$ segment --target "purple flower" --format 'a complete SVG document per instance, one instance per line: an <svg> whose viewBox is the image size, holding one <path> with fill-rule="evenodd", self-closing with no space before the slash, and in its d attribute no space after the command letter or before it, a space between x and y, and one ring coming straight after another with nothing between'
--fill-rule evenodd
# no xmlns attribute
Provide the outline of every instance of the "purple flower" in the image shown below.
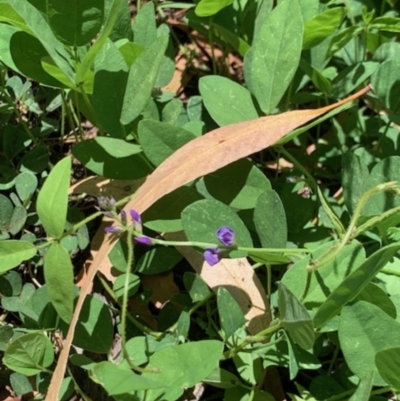
<svg viewBox="0 0 400 401"><path fill-rule="evenodd" d="M116 226L107 226L109 227L105 227L105 229L104 229L106 233L112 234L117 233L122 231L122 229L120 227Z"/></svg>
<svg viewBox="0 0 400 401"><path fill-rule="evenodd" d="M153 241L152 238L145 236L138 236L134 238L136 239L135 240L140 243L146 245L152 245Z"/></svg>
<svg viewBox="0 0 400 401"><path fill-rule="evenodd" d="M134 209L130 209L130 211L129 211L132 221L138 224L141 224L141 217L139 213L135 210Z"/></svg>
<svg viewBox="0 0 400 401"><path fill-rule="evenodd" d="M234 230L229 227L225 226L219 228L216 234L218 239L224 246L231 247L235 245L235 234Z"/></svg>
<svg viewBox="0 0 400 401"><path fill-rule="evenodd" d="M116 201L114 201L116 200L112 197L99 196L98 199L99 208L96 209L100 209L105 210L107 211L111 211L114 210Z"/></svg>
<svg viewBox="0 0 400 401"><path fill-rule="evenodd" d="M121 221L124 226L127 224L127 220L126 213L123 209L120 213Z"/></svg>
<svg viewBox="0 0 400 401"><path fill-rule="evenodd" d="M220 261L219 249L215 248L209 248L211 249L206 249L203 254L204 258L206 261L210 266L214 266L216 264Z"/></svg>

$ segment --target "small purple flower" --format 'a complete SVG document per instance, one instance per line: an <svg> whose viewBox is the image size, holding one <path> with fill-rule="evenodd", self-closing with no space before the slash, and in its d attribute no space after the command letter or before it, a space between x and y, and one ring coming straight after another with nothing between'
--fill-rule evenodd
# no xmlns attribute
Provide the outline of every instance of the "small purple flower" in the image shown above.
<svg viewBox="0 0 400 401"><path fill-rule="evenodd" d="M99 206L97 209L101 209L106 211L110 211L114 210L116 202L114 198L112 197L99 196L98 198L98 202Z"/></svg>
<svg viewBox="0 0 400 401"><path fill-rule="evenodd" d="M126 226L127 222L127 218L126 213L123 209L120 213L121 221L124 226Z"/></svg>
<svg viewBox="0 0 400 401"><path fill-rule="evenodd" d="M132 221L138 224L141 224L141 217L139 213L135 210L134 209L130 209L130 211L129 211Z"/></svg>
<svg viewBox="0 0 400 401"><path fill-rule="evenodd" d="M146 245L152 245L153 241L152 238L145 236L138 236L134 239L139 243Z"/></svg>
<svg viewBox="0 0 400 401"><path fill-rule="evenodd" d="M106 233L111 234L117 233L122 231L122 229L120 227L116 226L107 226L109 227L105 227L105 229L104 229Z"/></svg>
<svg viewBox="0 0 400 401"><path fill-rule="evenodd" d="M203 254L205 260L210 266L214 266L216 264L220 261L219 249L215 248L209 248L211 249L206 249Z"/></svg>
<svg viewBox="0 0 400 401"><path fill-rule="evenodd" d="M219 228L216 234L219 241L225 246L230 247L235 245L235 234L234 230L229 227L225 226Z"/></svg>

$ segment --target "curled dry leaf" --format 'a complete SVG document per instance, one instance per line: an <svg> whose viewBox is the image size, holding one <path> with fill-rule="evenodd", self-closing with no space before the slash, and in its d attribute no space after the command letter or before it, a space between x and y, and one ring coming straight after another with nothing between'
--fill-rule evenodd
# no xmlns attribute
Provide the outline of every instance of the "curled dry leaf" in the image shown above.
<svg viewBox="0 0 400 401"><path fill-rule="evenodd" d="M370 85L345 99L325 107L317 109L295 110L276 115L272 115L219 128L186 144L167 159L148 177L143 185L139 188L134 197L123 209L128 212L132 208L142 213L163 196L184 185L200 177L215 171L233 162L269 147L296 128L327 112L356 99L370 91ZM108 256L114 241L107 235L105 240L95 256L80 293L66 339L50 384L46 401L52 401L58 399L59 390L64 376L74 332L83 302L91 287L91 283L100 265L108 263Z"/></svg>

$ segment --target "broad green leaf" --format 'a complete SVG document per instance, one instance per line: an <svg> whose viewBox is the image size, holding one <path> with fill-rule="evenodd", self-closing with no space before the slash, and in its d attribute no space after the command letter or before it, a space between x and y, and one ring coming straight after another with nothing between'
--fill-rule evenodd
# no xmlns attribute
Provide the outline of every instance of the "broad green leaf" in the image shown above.
<svg viewBox="0 0 400 401"><path fill-rule="evenodd" d="M120 12L122 0L114 0L108 11L108 15L101 32L95 43L89 49L81 63L77 65L76 80L75 82L80 86L84 81L87 76L87 74L95 59L111 33L114 25Z"/></svg>
<svg viewBox="0 0 400 401"><path fill-rule="evenodd" d="M4 354L3 362L9 369L27 376L32 376L38 374L53 363L54 357L53 347L51 341L42 333L34 332L20 336L9 344Z"/></svg>
<svg viewBox="0 0 400 401"><path fill-rule="evenodd" d="M357 301L360 300L366 301L377 306L395 320L397 315L396 308L392 300L392 299L382 287L377 284L370 282L359 295L357 298Z"/></svg>
<svg viewBox="0 0 400 401"><path fill-rule="evenodd" d="M167 347L162 349L151 356L145 371L141 377L156 381L167 387L159 390L149 390L146 395L146 400L153 401L160 399L167 401L174 401L182 395L185 388L191 387L205 379L219 365L219 361L222 356L223 348L223 343L215 340L203 340L205 341L192 342L180 345ZM151 373L152 369L156 369L157 373Z"/></svg>
<svg viewBox="0 0 400 401"><path fill-rule="evenodd" d="M47 0L46 5L46 11L49 24L55 34L60 41L69 46L78 47L88 44L99 32L102 25L104 14L104 0L67 1L59 0Z"/></svg>
<svg viewBox="0 0 400 401"><path fill-rule="evenodd" d="M253 103L251 95L249 91L241 85L227 78L218 76L209 76L200 78L199 89L204 104L214 121L220 126L246 121L258 118L258 113Z"/></svg>
<svg viewBox="0 0 400 401"><path fill-rule="evenodd" d="M233 357L233 358L236 368L241 377L244 381L254 385L261 379L263 372L263 362L259 355L257 355L254 353L240 352Z"/></svg>
<svg viewBox="0 0 400 401"><path fill-rule="evenodd" d="M216 233L219 228L223 226L228 226L234 230L236 235L236 241L239 246L246 247L252 247L252 240L247 228L243 222L231 208L216 200L207 199L201 200L190 205L182 212L182 224L186 235L189 241L200 241L217 245L218 241L216 237ZM241 257L244 253L240 251L231 251L230 255L233 257Z"/></svg>
<svg viewBox="0 0 400 401"><path fill-rule="evenodd" d="M169 84L172 79L173 78L176 66L175 65L175 50L173 41L171 39L171 28L166 23L162 23L157 29L157 38L163 36L167 35L169 39L166 51L164 56L161 62L156 80L154 84L155 87L163 87Z"/></svg>
<svg viewBox="0 0 400 401"><path fill-rule="evenodd" d="M359 157L352 152L346 152L342 158L342 176L343 194L347 208L350 214L353 214L361 197L368 188L369 184L369 172L367 166L360 157Z"/></svg>
<svg viewBox="0 0 400 401"><path fill-rule="evenodd" d="M200 276L194 273L190 272L186 272L183 277L184 285L190 296L193 302L199 302L203 301L209 297L212 293L207 285Z"/></svg>
<svg viewBox="0 0 400 401"><path fill-rule="evenodd" d="M350 244L344 247L335 258L334 260L324 265L315 272L309 276L307 272L306 268L312 259L317 259L334 248L337 243L330 242L319 247L312 254L297 262L285 273L282 279L282 283L299 299L303 296L304 291L307 285L308 289L303 303L309 310L314 309L320 305L326 300L328 295L338 287L343 281L347 275L353 271L365 261L365 252L363 247L356 240ZM308 279L311 281L307 284Z"/></svg>
<svg viewBox="0 0 400 401"><path fill-rule="evenodd" d="M130 67L138 57L144 50L145 49L141 46L135 43L131 42L128 42L119 47L119 50L124 58L124 59L129 68Z"/></svg>
<svg viewBox="0 0 400 401"><path fill-rule="evenodd" d="M321 327L332 318L339 313L343 306L352 300L361 293L361 292L376 275L390 260L398 251L400 248L400 243L395 243L382 248L374 253L360 266L345 278L343 282L332 292L318 310L314 318L314 325L317 327Z"/></svg>
<svg viewBox="0 0 400 401"><path fill-rule="evenodd" d="M332 34L341 24L345 16L347 11L345 7L336 7L328 9L312 19L306 22L304 26L303 43L303 49L309 49L318 45Z"/></svg>
<svg viewBox="0 0 400 401"><path fill-rule="evenodd" d="M347 363L352 372L361 378L373 372L376 374L372 383L376 386L383 386L387 385L386 381L381 377L375 363L375 356L377 352L392 347L400 347L400 338L398 334L400 330L400 324L391 318L378 307L364 301L360 301L354 304L344 307L341 313L338 333L340 345L344 356Z"/></svg>
<svg viewBox="0 0 400 401"><path fill-rule="evenodd" d="M384 349L376 353L375 358L375 362L379 373L386 383L396 390L400 390L400 368L399 364L400 356L400 346L396 346L398 347L393 347Z"/></svg>
<svg viewBox="0 0 400 401"><path fill-rule="evenodd" d="M22 279L20 275L17 271L10 271L5 274L0 275L0 293L4 296L10 297L13 296L19 296L21 292L22 288Z"/></svg>
<svg viewBox="0 0 400 401"><path fill-rule="evenodd" d="M114 336L114 331L109 308L98 298L88 295L87 295L85 299L75 331L74 335L73 344L88 351L101 354L107 354L110 350ZM63 325L65 331L69 327Z"/></svg>
<svg viewBox="0 0 400 401"><path fill-rule="evenodd" d="M15 182L15 188L18 195L23 202L27 201L33 194L37 188L38 183L37 179L35 175L26 171L24 171L17 176Z"/></svg>
<svg viewBox="0 0 400 401"><path fill-rule="evenodd" d="M0 61L8 67L13 70L22 74L18 69L14 62L11 54L10 43L12 36L16 33L21 31L14 26L0 23Z"/></svg>
<svg viewBox="0 0 400 401"><path fill-rule="evenodd" d="M120 2L119 7L118 14L109 37L114 43L121 39L127 39L132 42L133 36L131 22L131 17L130 4L127 2ZM107 19L113 3L113 0L105 0L105 19Z"/></svg>
<svg viewBox="0 0 400 401"><path fill-rule="evenodd" d="M1 194L0 195L0 232L4 231L8 231L10 222L12 217L14 208L13 207L12 203L5 195Z"/></svg>
<svg viewBox="0 0 400 401"><path fill-rule="evenodd" d="M307 310L290 290L281 283L278 283L279 303L280 318L283 326L290 336L293 341L305 350L311 349L314 344L315 338L313 322Z"/></svg>
<svg viewBox="0 0 400 401"><path fill-rule="evenodd" d="M123 140L114 138L100 138L92 139L83 141L75 145L72 149L73 155L87 168L99 175L110 179L131 180L145 177L152 172L148 162L144 157L143 152L137 153L137 145L129 144ZM120 141L128 146L125 151L130 152L130 156L122 157L111 156L110 152L121 154L124 150L119 146L116 148L111 148L109 152L104 146L111 139L114 141Z"/></svg>
<svg viewBox="0 0 400 401"><path fill-rule="evenodd" d="M18 72L45 85L56 87L64 87L64 84L46 72L42 67L41 62L43 58L49 57L49 54L41 42L37 38L22 31L13 34L9 43L10 51L14 64L16 67ZM64 75L68 83L69 79L67 75Z"/></svg>
<svg viewBox="0 0 400 401"><path fill-rule="evenodd" d="M149 356L148 357L149 352L148 351L147 338L144 336L138 336L131 338L127 341L126 346L126 350L132 363L138 366L142 365L148 362ZM120 358L124 358L122 354ZM128 366L129 370L131 368ZM121 360L124 361L124 359Z"/></svg>
<svg viewBox="0 0 400 401"><path fill-rule="evenodd" d="M371 82L374 88L374 92L378 95L379 99L383 102L384 106L389 109L394 113L398 112L400 108L400 101L397 95L400 87L400 59L397 58L386 61L380 65L371 77Z"/></svg>
<svg viewBox="0 0 400 401"><path fill-rule="evenodd" d="M211 16L217 13L224 8L232 4L234 0L200 0L200 2L196 5L195 12L199 17L202 17Z"/></svg>
<svg viewBox="0 0 400 401"><path fill-rule="evenodd" d="M368 374L361 378L356 390L353 394L349 399L349 401L363 401L371 398L370 397L370 396L373 384L374 373L372 372Z"/></svg>
<svg viewBox="0 0 400 401"><path fill-rule="evenodd" d="M125 95L123 101L123 106L121 118L121 123L125 125L131 122L140 115L150 98L158 73L162 61L169 41L169 36L161 36L142 52L131 66L129 73Z"/></svg>
<svg viewBox="0 0 400 401"><path fill-rule="evenodd" d="M13 8L24 20L29 29L29 33L33 32L37 38L43 45L49 55L70 80L73 86L75 75L73 71L70 55L61 43L56 38L44 17L42 15L36 8L27 1L13 0L8 0L8 2Z"/></svg>
<svg viewBox="0 0 400 401"><path fill-rule="evenodd" d="M35 246L31 243L26 241L18 240L4 240L0 242L0 274L20 265L23 261L31 259L35 255L37 251Z"/></svg>
<svg viewBox="0 0 400 401"><path fill-rule="evenodd" d="M326 59L330 58L333 55L341 49L354 38L360 34L364 31L363 27L354 25L344 29L340 31L337 35L333 37L331 41L326 55Z"/></svg>
<svg viewBox="0 0 400 401"><path fill-rule="evenodd" d="M246 83L251 93L255 96L262 111L267 114L271 114L281 99L289 85L296 71L299 64L302 45L303 29L303 23L299 6L298 0L284 0L270 13L267 16L257 35L254 39L252 47L247 53L244 60L244 73Z"/></svg>
<svg viewBox="0 0 400 401"><path fill-rule="evenodd" d="M29 381L28 377L19 373L12 373L9 378L10 382L12 388L14 393L18 396L21 396L25 394L31 393L33 390L31 383Z"/></svg>
<svg viewBox="0 0 400 401"><path fill-rule="evenodd" d="M125 92L128 75L128 67L123 56L114 43L108 39L100 51L95 60L95 72L93 90L93 108L97 119L105 131L113 137L121 138L125 138L126 134L125 130L120 121L123 104L123 99Z"/></svg>
<svg viewBox="0 0 400 401"><path fill-rule="evenodd" d="M224 369L220 368L216 368L203 382L214 387L221 388L225 389L234 387L240 385L240 380L232 373Z"/></svg>
<svg viewBox="0 0 400 401"><path fill-rule="evenodd" d="M369 29L377 29L380 31L382 31L400 33L400 18L386 16L382 16L374 19L369 26Z"/></svg>
<svg viewBox="0 0 400 401"><path fill-rule="evenodd" d="M27 212L24 206L20 205L19 205L14 208L14 209L10 222L8 230L7 230L10 234L15 235L21 231L25 225L27 218Z"/></svg>
<svg viewBox="0 0 400 401"><path fill-rule="evenodd" d="M181 259L182 261L182 255L174 248L166 247L160 246L162 247L153 247L140 256L136 263L136 272L144 274L157 274L168 271L174 268Z"/></svg>
<svg viewBox="0 0 400 401"><path fill-rule="evenodd" d="M68 253L59 243L52 243L44 257L44 275L48 293L50 300L61 319L67 323L70 323L72 317L74 305L74 278L73 267Z"/></svg>
<svg viewBox="0 0 400 401"><path fill-rule="evenodd" d="M260 195L271 189L271 185L263 172L259 169L249 159L242 159L204 177L204 183L207 190L211 196L235 209L250 209L254 208Z"/></svg>
<svg viewBox="0 0 400 401"><path fill-rule="evenodd" d="M113 289L114 293L119 300L122 300L124 294L125 288L125 286L126 274L121 274L123 275L118 276L115 281L113 285ZM128 293L129 298L135 295L137 292L139 288L140 284L140 279L137 275L131 274L129 274L129 278Z"/></svg>
<svg viewBox="0 0 400 401"><path fill-rule="evenodd" d="M107 392L111 396L123 394L128 394L133 391L142 390L148 390L163 387L162 383L155 381L157 375L147 378L142 375L136 375L133 371L120 368L112 362L104 361L95 365L91 370L91 376L92 380L101 385Z"/></svg>
<svg viewBox="0 0 400 401"><path fill-rule="evenodd" d="M142 147L144 152L148 158L155 166L159 165L181 147L195 138L193 134L184 129L164 122L160 122L152 120L141 120L138 126L139 141Z"/></svg>
<svg viewBox="0 0 400 401"><path fill-rule="evenodd" d="M257 200L254 210L254 215L253 219L256 230L263 248L285 248L287 241L287 228L286 215L281 201L276 192L270 189L260 195Z"/></svg>
<svg viewBox="0 0 400 401"><path fill-rule="evenodd" d="M152 2L148 2L143 6L137 14L134 20L133 29L133 38L134 42L141 46L145 48L149 47L157 38L157 31L155 11L154 5Z"/></svg>
<svg viewBox="0 0 400 401"><path fill-rule="evenodd" d="M143 213L142 218L144 225L152 230L160 232L177 232L182 230L181 214L184 209L191 204L203 198L196 189L190 186L185 186L177 189L169 194L166 195L156 202L147 210Z"/></svg>
<svg viewBox="0 0 400 401"><path fill-rule="evenodd" d="M18 28L30 34L34 34L33 33L25 23L24 19L12 8L10 4L8 4L8 0L4 0L0 1L1 5L0 21L5 22Z"/></svg>
<svg viewBox="0 0 400 401"><path fill-rule="evenodd" d="M120 158L124 158L138 154L142 152L142 150L140 146L136 144L133 144L121 139L105 137L97 137L94 141L98 144L111 156L118 159Z"/></svg>
<svg viewBox="0 0 400 401"><path fill-rule="evenodd" d="M228 290L223 287L219 287L217 293L217 303L218 311L220 319L221 327L225 334L225 340L227 340L241 327L246 323L246 319L244 318L244 314L234 297L230 294Z"/></svg>
<svg viewBox="0 0 400 401"><path fill-rule="evenodd" d="M57 163L47 178L39 193L36 206L38 215L43 226L48 236L55 238L60 238L63 233L66 223L68 200L68 190L70 182L71 162L71 157L66 157Z"/></svg>

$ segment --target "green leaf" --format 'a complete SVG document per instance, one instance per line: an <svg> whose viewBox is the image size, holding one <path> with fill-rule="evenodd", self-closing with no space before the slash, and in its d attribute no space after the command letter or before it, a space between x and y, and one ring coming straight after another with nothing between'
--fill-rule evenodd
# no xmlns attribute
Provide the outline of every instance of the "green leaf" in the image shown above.
<svg viewBox="0 0 400 401"><path fill-rule="evenodd" d="M110 35L112 31L114 25L120 13L121 6L122 0L114 0L111 5L109 9L107 18L102 30L99 36L93 45L89 49L81 63L77 65L76 80L75 78L77 84L80 85L84 82L88 72L94 61L96 56L100 51L103 46Z"/></svg>
<svg viewBox="0 0 400 401"><path fill-rule="evenodd" d="M14 208L13 207L12 203L5 195L1 194L0 195L0 232L4 231L8 231L9 226L13 213Z"/></svg>
<svg viewBox="0 0 400 401"><path fill-rule="evenodd" d="M259 196L255 205L253 221L262 246L264 248L285 248L287 243L287 226L285 210L277 193L270 189Z"/></svg>
<svg viewBox="0 0 400 401"><path fill-rule="evenodd" d="M3 273L11 269L20 265L24 260L28 260L34 257L37 251L35 246L31 243L26 241L18 240L5 240L0 242L0 273Z"/></svg>
<svg viewBox="0 0 400 401"><path fill-rule="evenodd" d="M318 45L331 35L341 24L347 12L346 7L335 7L329 9L318 15L312 19L306 22L304 26L303 43L303 49L309 49Z"/></svg>
<svg viewBox="0 0 400 401"><path fill-rule="evenodd" d="M130 6L128 2L124 2L119 3L119 8L116 20L108 37L114 42L116 42L121 39L127 39L132 42L133 36L131 22L131 17ZM105 19L108 19L109 12L110 12L113 4L113 0L105 0Z"/></svg>
<svg viewBox="0 0 400 401"><path fill-rule="evenodd" d="M356 390L353 394L349 399L349 401L363 401L369 399L370 399L371 392L373 384L374 373L372 372L368 374L361 378Z"/></svg>
<svg viewBox="0 0 400 401"><path fill-rule="evenodd" d="M318 310L314 318L314 325L317 327L321 327L332 318L340 312L341 308L361 293L361 292L376 275L390 260L397 252L400 248L400 243L395 243L382 248L374 253L355 270L345 278L343 282L332 292Z"/></svg>
<svg viewBox="0 0 400 401"><path fill-rule="evenodd" d="M130 68L123 104L121 119L121 123L125 125L131 122L140 115L150 98L158 73L162 61L169 41L169 36L164 35L158 38L142 53L139 56Z"/></svg>
<svg viewBox="0 0 400 401"><path fill-rule="evenodd" d="M302 45L303 29L303 23L298 0L285 0L280 2L272 12L268 14L255 38L254 38L252 47L247 53L244 60L244 74L246 83L251 93L255 96L262 111L267 114L271 114L281 99L289 85L296 71L299 64Z"/></svg>
<svg viewBox="0 0 400 401"><path fill-rule="evenodd" d="M309 277L306 268L312 259L317 259L336 246L336 242L330 242L319 247L312 253L312 256L308 256L294 264L284 275L281 282L299 299L303 296L304 291L307 285L308 289L303 303L309 309L314 309L323 303L327 298L343 281L347 276L365 261L365 251L359 242L353 241L352 243L344 247L335 258L336 259L324 265Z"/></svg>
<svg viewBox="0 0 400 401"><path fill-rule="evenodd" d="M363 27L359 26L351 26L340 31L337 35L333 37L331 41L326 55L326 59L330 58L333 55L341 49L354 38L360 34L364 31Z"/></svg>
<svg viewBox="0 0 400 401"><path fill-rule="evenodd" d="M161 246L162 247L153 247L145 252L139 259L136 263L136 272L144 274L157 274L168 271L174 268L181 259L182 261L182 255L174 248L165 247Z"/></svg>
<svg viewBox="0 0 400 401"><path fill-rule="evenodd" d="M38 183L37 179L35 175L26 171L24 171L17 176L15 182L15 188L18 195L23 202L27 201L33 194L37 188Z"/></svg>
<svg viewBox="0 0 400 401"><path fill-rule="evenodd" d="M22 32L17 32L12 35L9 45L13 62L18 72L45 85L56 87L64 87L64 84L46 72L41 65L42 58L49 57L49 54L41 42L33 36L21 31ZM66 81L71 85L70 81L67 75L64 74Z"/></svg>
<svg viewBox="0 0 400 401"><path fill-rule="evenodd" d="M234 298L226 288L220 287L217 292L217 303L218 311L220 319L221 327L225 334L225 339L227 340L241 327L246 323L243 312L238 304Z"/></svg>
<svg viewBox="0 0 400 401"><path fill-rule="evenodd" d="M68 253L59 243L52 243L44 257L44 275L50 300L61 319L67 323L70 323L72 317L74 305L74 278L73 267Z"/></svg>
<svg viewBox="0 0 400 401"><path fill-rule="evenodd" d="M78 321L75 331L74 336L73 344L84 349L85 350L96 353L105 354L109 352L111 347L114 335L113 325L111 318L110 311L106 305L98 298L88 295L85 299ZM68 328L65 324L64 331Z"/></svg>
<svg viewBox="0 0 400 401"><path fill-rule="evenodd" d="M203 382L214 387L221 388L225 389L234 387L240 385L240 381L235 375L228 371L224 369L220 368L216 368Z"/></svg>
<svg viewBox="0 0 400 401"><path fill-rule="evenodd" d="M75 145L72 149L73 155L87 168L97 174L110 179L131 180L146 177L152 170L147 161L143 156L143 152L137 153L138 147L123 140L114 138L105 138L102 137L83 141ZM122 157L116 157L109 153L121 155L123 153L129 152L130 156ZM107 143L119 144L108 149ZM126 146L125 151L122 147Z"/></svg>
<svg viewBox="0 0 400 401"><path fill-rule="evenodd" d="M368 188L369 184L369 172L367 166L360 157L359 157L352 152L346 152L342 158L342 176L343 194L347 208L350 214L353 214L361 197Z"/></svg>
<svg viewBox="0 0 400 401"><path fill-rule="evenodd" d="M97 364L91 369L91 377L93 381L101 385L107 392L111 396L123 394L127 394L133 391L144 390L148 390L162 387L163 384L152 379L158 378L158 375L153 374L151 378L147 378L142 375L136 375L133 371L119 368L118 366L111 362L104 361Z"/></svg>
<svg viewBox="0 0 400 401"><path fill-rule="evenodd" d="M145 48L150 46L157 38L157 34L156 19L154 5L152 2L149 2L144 5L136 15L133 27L133 38L135 43L144 47Z"/></svg>
<svg viewBox="0 0 400 401"><path fill-rule="evenodd" d="M185 388L191 387L205 379L219 365L219 361L222 356L223 348L223 343L215 340L205 340L203 341L193 342L175 346L171 346L162 349L151 356L142 377L162 383L165 388L158 390L149 390L145 398L151 401L161 399L168 401L173 401L177 399L182 395ZM157 375L150 372L156 369Z"/></svg>
<svg viewBox="0 0 400 401"><path fill-rule="evenodd" d="M371 29L377 29L380 31L382 31L400 33L400 18L384 16L382 16L374 19L371 23L368 28Z"/></svg>
<svg viewBox="0 0 400 401"><path fill-rule="evenodd" d="M258 168L249 159L241 159L204 177L204 183L207 190L211 196L235 209L250 209L254 208L260 195L271 189L271 185L263 172Z"/></svg>
<svg viewBox="0 0 400 401"><path fill-rule="evenodd" d="M400 324L391 318L378 307L364 301L360 301L354 304L344 307L341 313L338 333L341 348L346 361L352 372L361 378L373 372L376 374L372 383L376 386L383 386L387 385L386 381L381 377L375 363L375 355L380 351L392 347L400 347L400 339L398 335L400 328Z"/></svg>
<svg viewBox="0 0 400 401"><path fill-rule="evenodd" d="M142 147L144 152L148 158L155 166L159 165L181 147L195 138L193 134L182 128L162 122L151 120L141 120L138 126L139 141Z"/></svg>
<svg viewBox="0 0 400 401"><path fill-rule="evenodd" d="M125 130L120 121L123 104L123 99L125 92L128 75L128 67L123 56L114 43L108 40L95 58L95 71L93 91L93 107L97 119L102 126L104 130L114 137L125 138L126 134Z"/></svg>
<svg viewBox="0 0 400 401"><path fill-rule="evenodd" d="M212 293L207 285L200 276L194 273L190 272L186 272L183 277L184 285L190 296L193 302L199 302L203 301L209 297Z"/></svg>
<svg viewBox="0 0 400 401"><path fill-rule="evenodd" d="M4 296L8 297L15 296L19 296L21 292L22 288L22 279L20 275L19 275L17 271L10 271L5 274L0 275L0 293Z"/></svg>
<svg viewBox="0 0 400 401"><path fill-rule="evenodd" d="M366 301L377 306L394 319L396 319L397 314L395 306L391 298L382 287L377 284L370 282L359 295L357 298L357 301L360 300Z"/></svg>
<svg viewBox="0 0 400 401"><path fill-rule="evenodd" d="M200 0L200 1L196 6L195 11L196 15L200 17L204 17L211 16L217 13L224 8L232 4L234 0Z"/></svg>
<svg viewBox="0 0 400 401"><path fill-rule="evenodd" d="M123 275L118 276L115 281L113 285L113 290L116 296L119 300L122 300L124 294L126 274L121 274ZM129 274L129 276L128 297L131 297L136 294L139 288L140 284L140 279L137 275L131 274Z"/></svg>
<svg viewBox="0 0 400 401"><path fill-rule="evenodd" d="M71 82L73 86L75 75L72 68L70 55L61 43L56 38L42 14L28 1L12 0L8 0L8 2L13 8L24 20L29 29L28 35L33 32L37 38L42 44L51 58L52 58L59 68L64 72Z"/></svg>
<svg viewBox="0 0 400 401"><path fill-rule="evenodd" d="M211 22L210 26L214 29L214 35L218 38L232 46L232 48L238 52L240 56L244 57L247 52L250 48L250 46L247 42L237 35L229 30L218 24Z"/></svg>
<svg viewBox="0 0 400 401"><path fill-rule="evenodd" d="M219 76L208 76L200 78L199 89L205 106L210 115L219 126L223 126L246 121L258 118L258 114L249 91L241 85L227 78Z"/></svg>
<svg viewBox="0 0 400 401"><path fill-rule="evenodd" d="M371 82L375 92L386 107L396 114L400 109L400 101L397 95L400 87L400 59L395 58L386 61L380 65L371 77Z"/></svg>
<svg viewBox="0 0 400 401"><path fill-rule="evenodd" d="M99 32L102 25L104 14L104 0L86 0L83 2L78 0L66 2L62 0L47 0L46 6L46 10L49 24L55 34L60 41L69 46L78 47L88 44Z"/></svg>
<svg viewBox="0 0 400 401"><path fill-rule="evenodd" d="M231 208L216 200L206 199L208 200L201 200L190 205L182 212L182 224L186 235L189 241L197 241L219 244L215 234L219 228L223 226L228 226L234 230L236 234L236 240L238 245L244 247L252 247L252 240L248 230L243 222ZM239 251L231 251L231 257L242 257L243 252Z"/></svg>
<svg viewBox="0 0 400 401"><path fill-rule="evenodd" d="M55 238L60 238L63 234L66 222L68 201L68 190L70 182L71 161L71 157L66 157L58 162L52 170L46 180L39 193L36 206L38 215L48 236Z"/></svg>
<svg viewBox="0 0 400 401"><path fill-rule="evenodd" d="M7 230L10 234L15 235L21 231L25 224L27 219L27 212L26 210L23 206L19 205L14 208L14 209L10 222L9 229Z"/></svg>
<svg viewBox="0 0 400 401"><path fill-rule="evenodd" d="M323 93L329 95L333 92L333 87L331 81L327 78L319 71L313 67L308 63L302 59L300 62L300 68L308 75L315 87L321 91Z"/></svg>
<svg viewBox="0 0 400 401"><path fill-rule="evenodd" d="M398 361L400 360L400 346L380 350L382 351L377 352L375 356L375 360L376 366L381 377L385 380L387 384L397 390L400 390L400 369Z"/></svg>
<svg viewBox="0 0 400 401"><path fill-rule="evenodd" d="M42 333L36 332L22 335L10 343L4 354L3 362L9 369L27 376L36 375L53 363L54 357L53 347L51 341Z"/></svg>
<svg viewBox="0 0 400 401"><path fill-rule="evenodd" d="M27 394L33 391L32 385L31 384L26 376L19 373L12 373L10 376L9 380L14 393L18 396L23 396L21 395Z"/></svg>
<svg viewBox="0 0 400 401"><path fill-rule="evenodd" d="M314 344L315 340L314 328L312 320L307 310L290 290L281 283L278 283L279 303L280 318L283 326L290 336L293 341L305 350L311 349Z"/></svg>

